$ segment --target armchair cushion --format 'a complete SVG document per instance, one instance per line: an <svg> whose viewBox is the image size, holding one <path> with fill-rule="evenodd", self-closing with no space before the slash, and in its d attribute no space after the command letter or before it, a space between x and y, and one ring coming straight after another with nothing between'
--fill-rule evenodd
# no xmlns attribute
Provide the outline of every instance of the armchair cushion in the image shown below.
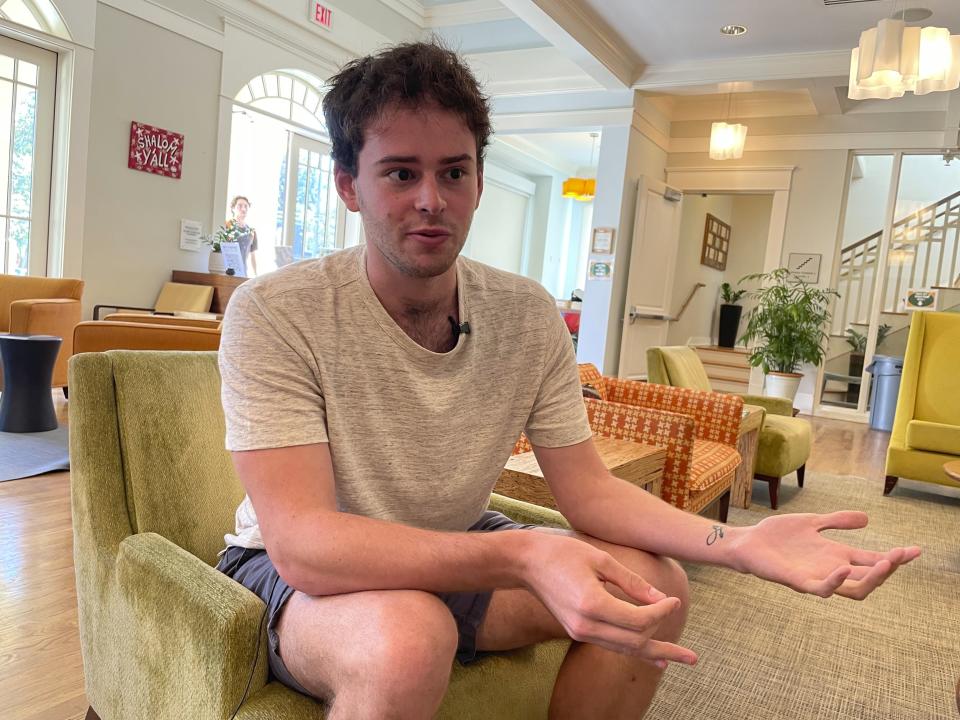
<svg viewBox="0 0 960 720"><path fill-rule="evenodd" d="M960 426L919 420L911 420L907 427L906 440L907 448L956 455L960 455Z"/></svg>
<svg viewBox="0 0 960 720"><path fill-rule="evenodd" d="M647 350L648 364L648 372L651 382L678 387L684 387L708 391L712 390L711 384L701 361L695 350L687 346L669 346L665 347L652 347Z"/></svg>
<svg viewBox="0 0 960 720"><path fill-rule="evenodd" d="M769 396L746 394L740 394L746 404L754 405L762 407L766 410L767 416L772 415L770 414L788 417L793 417L793 403L788 398L773 396Z"/></svg>
<svg viewBox="0 0 960 720"><path fill-rule="evenodd" d="M811 429L809 423L804 419L767 414L760 432L755 472L759 475L778 478L789 474L805 464L811 450Z"/></svg>
<svg viewBox="0 0 960 720"><path fill-rule="evenodd" d="M741 462L741 457L735 448L721 443L696 439L694 443L693 456L689 484L694 493L707 490L734 472Z"/></svg>
<svg viewBox="0 0 960 720"><path fill-rule="evenodd" d="M208 312L212 302L214 290L212 286L170 282L165 282L156 300L154 310L159 313L180 311L201 312Z"/></svg>

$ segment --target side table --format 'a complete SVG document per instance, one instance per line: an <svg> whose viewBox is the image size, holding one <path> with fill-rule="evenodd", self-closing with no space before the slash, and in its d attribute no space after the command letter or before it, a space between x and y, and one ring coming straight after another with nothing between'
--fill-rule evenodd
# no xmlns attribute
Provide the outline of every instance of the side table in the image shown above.
<svg viewBox="0 0 960 720"><path fill-rule="evenodd" d="M731 490L731 505L742 508L749 508L751 503L753 479L756 462L760 431L765 413L762 407L751 405L744 405L738 439L737 449L741 456L742 461L736 471Z"/></svg>
<svg viewBox="0 0 960 720"><path fill-rule="evenodd" d="M58 427L51 391L53 370L62 341L60 337L41 335L0 335L0 359L3 369L4 387L0 400L0 432L26 433L50 431Z"/></svg>
<svg viewBox="0 0 960 720"><path fill-rule="evenodd" d="M666 448L648 445L629 440L623 440L594 436L594 444L607 469L614 475L642 487L658 497L661 493L663 468L666 458ZM496 484L494 492L545 507L557 509L555 501L532 451L510 457Z"/></svg>

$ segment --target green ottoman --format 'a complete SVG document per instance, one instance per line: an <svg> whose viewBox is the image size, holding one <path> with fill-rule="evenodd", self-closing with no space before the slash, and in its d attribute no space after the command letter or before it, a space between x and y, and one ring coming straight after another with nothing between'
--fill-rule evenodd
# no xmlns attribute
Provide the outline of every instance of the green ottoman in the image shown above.
<svg viewBox="0 0 960 720"><path fill-rule="evenodd" d="M805 464L809 456L811 447L811 428L809 423L803 419L767 413L760 433L755 473L754 478L768 482L772 510L778 508L778 495L781 478L796 470L799 487L803 487Z"/></svg>

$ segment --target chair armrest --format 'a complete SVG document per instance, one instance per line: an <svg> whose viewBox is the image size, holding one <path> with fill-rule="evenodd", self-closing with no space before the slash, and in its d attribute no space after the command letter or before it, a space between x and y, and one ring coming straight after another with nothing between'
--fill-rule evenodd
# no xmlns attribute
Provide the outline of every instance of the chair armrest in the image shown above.
<svg viewBox="0 0 960 720"><path fill-rule="evenodd" d="M154 312L155 308L151 307L150 308L129 306L124 306L105 304L96 304L93 309L93 320L100 320L100 310L103 308L111 308L115 310L134 310L150 312Z"/></svg>
<svg viewBox="0 0 960 720"><path fill-rule="evenodd" d="M62 298L21 299L10 304L10 334L40 334L56 336L62 338L62 342L53 371L52 385L56 387L67 385L68 362L73 353L73 334L74 328L81 318L81 302L75 299Z"/></svg>
<svg viewBox="0 0 960 720"><path fill-rule="evenodd" d="M244 696L264 686L267 680L267 651L265 605L252 592L158 534L144 533L128 536L120 544L116 562L117 592L125 611L114 618L117 623L130 623L126 628L115 628L115 637L122 638L126 646L111 649L128 665L133 686L125 689L149 702L156 708L175 709L178 717L229 717Z"/></svg>
<svg viewBox="0 0 960 720"><path fill-rule="evenodd" d="M106 321L149 324L172 325L186 327L199 327L213 329L219 329L223 320L211 320L147 313L119 312L109 314L102 319Z"/></svg>
<svg viewBox="0 0 960 720"><path fill-rule="evenodd" d="M768 414L780 415L789 417L793 417L793 404L789 399L781 397L746 394L739 394L743 399L745 404L756 405L764 408Z"/></svg>
<svg viewBox="0 0 960 720"><path fill-rule="evenodd" d="M489 509L501 512L517 522L522 523L562 528L571 527L562 514L552 509L543 507L505 496L494 493L490 497Z"/></svg>
<svg viewBox="0 0 960 720"><path fill-rule="evenodd" d="M81 320L81 304L79 300L55 298L21 299L10 303L10 334L46 334L60 336L66 343L72 336L73 327Z"/></svg>

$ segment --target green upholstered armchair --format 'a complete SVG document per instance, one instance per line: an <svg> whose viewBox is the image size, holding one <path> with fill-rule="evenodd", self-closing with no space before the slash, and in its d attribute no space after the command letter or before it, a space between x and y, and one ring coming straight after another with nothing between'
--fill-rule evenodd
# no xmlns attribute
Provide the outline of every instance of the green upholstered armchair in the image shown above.
<svg viewBox="0 0 960 720"><path fill-rule="evenodd" d="M264 605L255 595L213 568L225 534L233 528L235 508L244 494L224 445L225 430L215 352L127 351L75 355L70 364L70 429L74 548L80 631L87 697L93 711L105 720L202 718L206 720L324 718L323 705L268 679ZM570 642L554 641L486 658L466 668L456 663L439 718L546 718L553 684ZM494 496L490 505L526 522L563 525L563 517L553 511Z"/></svg>
<svg viewBox="0 0 960 720"><path fill-rule="evenodd" d="M793 417L792 403L788 398L741 394L745 404L760 406L766 411L760 432L754 478L768 482L772 509L777 509L780 479L796 470L798 486L803 487L805 467L811 448L811 431L809 423L802 419ZM704 390L713 390L701 361L695 350L687 346L649 347L647 351L648 379L653 383Z"/></svg>
<svg viewBox="0 0 960 720"><path fill-rule="evenodd" d="M953 486L943 469L944 463L960 459L960 314L949 312L916 312L912 315L895 418L887 454L884 495L892 491L899 477Z"/></svg>

